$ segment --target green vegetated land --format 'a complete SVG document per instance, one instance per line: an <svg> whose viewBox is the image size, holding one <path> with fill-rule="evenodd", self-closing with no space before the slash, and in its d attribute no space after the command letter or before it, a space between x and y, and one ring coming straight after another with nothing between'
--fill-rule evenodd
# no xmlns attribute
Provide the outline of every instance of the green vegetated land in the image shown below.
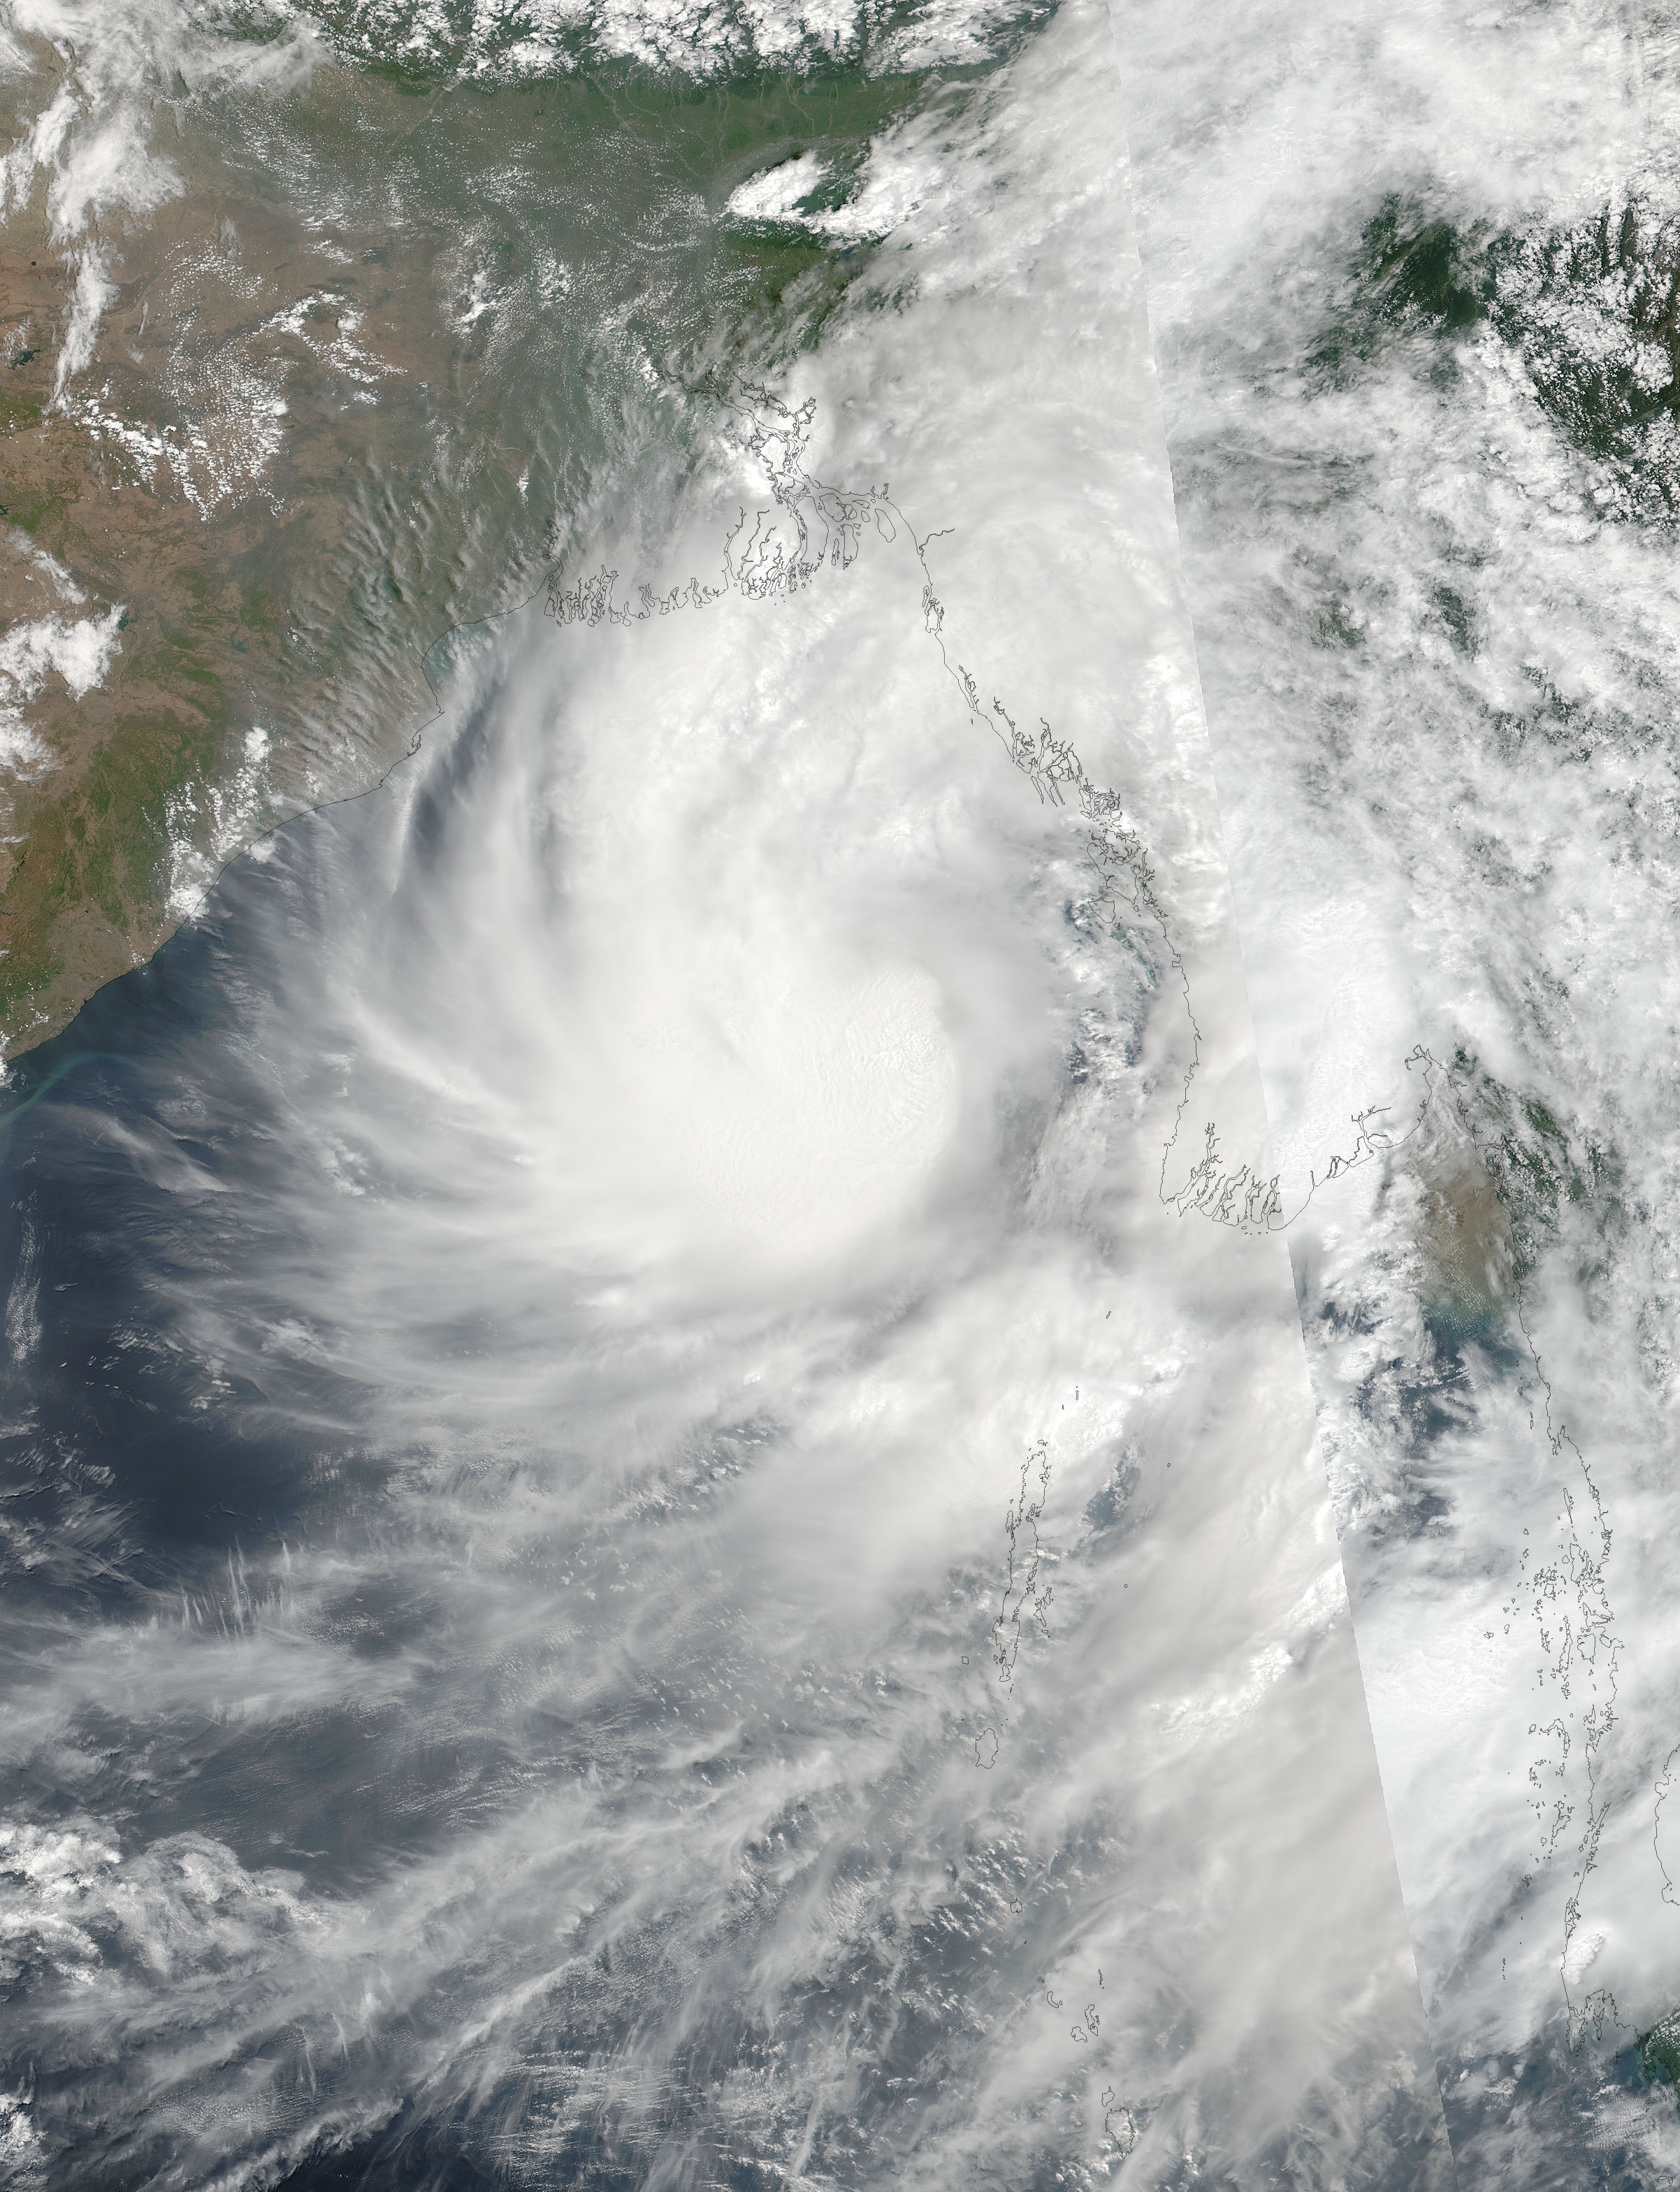
<svg viewBox="0 0 1680 2192"><path fill-rule="evenodd" d="M1574 447L1604 468L1617 513L1670 520L1680 506L1680 209L1637 194L1605 203L1592 218L1570 226L1516 231L1489 221L1444 217L1414 197L1389 197L1364 225L1352 258L1337 315L1319 334L1307 363L1339 380L1355 374L1398 336L1433 338L1446 371L1452 345L1485 328L1519 354L1538 402Z"/></svg>

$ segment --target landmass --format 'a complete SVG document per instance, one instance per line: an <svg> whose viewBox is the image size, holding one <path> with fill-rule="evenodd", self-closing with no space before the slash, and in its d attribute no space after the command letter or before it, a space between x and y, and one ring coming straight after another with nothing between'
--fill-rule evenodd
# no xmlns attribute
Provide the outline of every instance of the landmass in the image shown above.
<svg viewBox="0 0 1680 2192"><path fill-rule="evenodd" d="M555 556L602 525L602 481L621 477L638 409L667 401L708 342L747 354L807 339L874 248L868 237L831 237L798 220L726 218L743 180L822 146L825 191L844 197L877 133L919 94L920 78L853 72L694 88L622 67L613 79L497 87L317 62L293 88L158 99L151 128L151 206L65 208L71 152L42 153L43 118L56 99L104 125L71 49L26 38L29 71L0 77L10 206L0 242L0 1049L13 1056L60 1030L96 987L143 960L198 909L219 869L285 818L378 783L435 710L420 665L440 634L532 593Z"/></svg>

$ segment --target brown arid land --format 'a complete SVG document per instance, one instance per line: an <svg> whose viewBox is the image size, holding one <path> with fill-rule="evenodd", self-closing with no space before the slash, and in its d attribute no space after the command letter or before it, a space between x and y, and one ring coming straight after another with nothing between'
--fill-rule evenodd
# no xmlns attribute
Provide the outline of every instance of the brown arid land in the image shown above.
<svg viewBox="0 0 1680 2192"><path fill-rule="evenodd" d="M449 359L431 314L407 308L413 271L383 239L323 237L191 200L166 208L150 230L108 255L109 297L92 365L54 392L77 270L14 225L0 269L0 614L12 627L121 615L105 679L79 694L58 665L26 665L27 743L9 776L0 876L0 1026L14 1048L54 1032L101 983L154 951L228 858L283 816L373 781L404 749L430 709L419 665L432 602L388 599L377 631L331 581L350 567L367 503L405 474L421 507L430 465L427 374L447 374Z"/></svg>
<svg viewBox="0 0 1680 2192"><path fill-rule="evenodd" d="M170 159L171 192L144 215L103 214L69 236L54 228L47 174L0 233L0 1042L13 1056L63 1028L95 988L145 959L198 907L219 868L281 819L377 783L434 712L424 652L453 625L493 614L538 590L548 566L599 532L603 460L635 470L637 406L681 399L680 381L797 341L842 293L868 251L717 219L741 178L815 141L852 165L916 89L908 78L692 88L575 82L498 92L413 84L333 64L279 100L157 108L154 131ZM64 61L45 54L0 125L20 146Z"/></svg>

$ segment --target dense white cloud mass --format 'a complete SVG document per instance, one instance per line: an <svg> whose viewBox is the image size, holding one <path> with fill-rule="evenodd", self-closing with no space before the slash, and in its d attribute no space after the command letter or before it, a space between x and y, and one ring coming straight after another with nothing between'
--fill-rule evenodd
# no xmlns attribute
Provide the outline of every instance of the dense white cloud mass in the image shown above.
<svg viewBox="0 0 1680 2192"><path fill-rule="evenodd" d="M1147 279L1240 929L1286 1190L1357 1110L1385 1104L1392 1155L1323 1190L1290 1236L1384 1778L1462 2183L1671 2184L1680 2155L1666 2020L1680 2006L1680 1928L1669 1791L1677 1740L1669 1450L1676 1359L1675 1028L1677 586L1671 514L1675 25L1661 10L1176 6L1117 0Z"/></svg>
<svg viewBox="0 0 1680 2192"><path fill-rule="evenodd" d="M706 460L673 501L665 568L600 581L586 557L542 600L457 649L442 720L380 793L293 825L224 880L202 922L20 1076L7 1159L17 1219L7 1309L11 1452L31 1490L8 1510L18 1683L0 1728L16 1803L0 1834L0 1929L23 2079L4 2123L9 2158L42 2184L998 2185L1434 2186L1451 2182L1282 1242L1265 1221L1269 1149L1183 590L1104 16L1073 4L976 94L928 104L870 151L888 242L785 385L681 411Z"/></svg>
<svg viewBox="0 0 1680 2192"><path fill-rule="evenodd" d="M120 605L101 614L65 617L63 606L84 607L86 597L51 556L18 533L9 545L26 574L26 584L41 591L54 605L43 617L16 622L0 635L0 768L16 772L40 766L48 756L26 721L25 710L50 680L59 678L77 699L104 681L121 643L118 635L124 614Z"/></svg>

